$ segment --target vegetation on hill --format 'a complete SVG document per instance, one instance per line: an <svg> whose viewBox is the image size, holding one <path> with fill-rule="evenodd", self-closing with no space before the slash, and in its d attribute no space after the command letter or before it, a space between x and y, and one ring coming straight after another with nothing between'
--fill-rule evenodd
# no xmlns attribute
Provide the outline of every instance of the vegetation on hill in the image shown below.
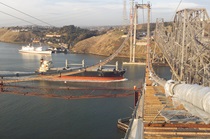
<svg viewBox="0 0 210 139"><path fill-rule="evenodd" d="M68 44L75 44L80 41L91 37L93 36L97 36L106 32L100 32L96 30L90 31L92 30L84 29L83 29L79 27L77 27L73 25L68 25L70 26L65 26L61 28L58 30L59 34L62 34L62 42L64 42Z"/></svg>
<svg viewBox="0 0 210 139"><path fill-rule="evenodd" d="M34 39L38 40L43 43L51 41L51 44L55 44L63 43L69 45L73 45L82 40L105 33L107 31L90 30L77 27L73 25L68 25L70 26L65 26L60 28L56 27L51 28L37 27L16 27L4 28L0 28L0 41L4 42L17 43L31 43ZM47 38L46 35L48 34L54 34L61 35L61 37L57 38L58 37Z"/></svg>

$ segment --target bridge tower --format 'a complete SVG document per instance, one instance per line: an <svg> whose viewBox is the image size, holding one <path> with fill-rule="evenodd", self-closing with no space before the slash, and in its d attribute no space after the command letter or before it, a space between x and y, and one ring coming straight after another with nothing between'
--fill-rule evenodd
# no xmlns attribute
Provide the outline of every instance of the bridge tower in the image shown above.
<svg viewBox="0 0 210 139"><path fill-rule="evenodd" d="M150 46L150 6L149 2L148 4L141 4L135 3L135 5L133 0L131 0L130 15L130 31L129 36L130 34L130 61L131 63L135 63L135 58L136 42L137 31L138 19L138 9L148 9L148 15L147 20L148 18L147 31L147 45L149 44Z"/></svg>
<svg viewBox="0 0 210 139"><path fill-rule="evenodd" d="M127 16L126 4L126 0L123 0L123 28L124 32L127 32L127 19L128 21Z"/></svg>
<svg viewBox="0 0 210 139"><path fill-rule="evenodd" d="M133 10L134 12L134 0L131 0L130 3L130 33L129 31L130 39L130 62L132 62L133 52L133 26L134 18L133 20L134 15Z"/></svg>

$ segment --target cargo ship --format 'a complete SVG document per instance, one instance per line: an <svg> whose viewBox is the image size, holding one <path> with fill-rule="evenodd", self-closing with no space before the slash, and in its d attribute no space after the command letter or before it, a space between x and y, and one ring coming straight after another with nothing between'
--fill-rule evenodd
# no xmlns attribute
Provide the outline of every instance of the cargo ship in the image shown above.
<svg viewBox="0 0 210 139"><path fill-rule="evenodd" d="M54 67L52 61L41 59L40 62L40 66L37 72L44 76L45 75L52 75L59 72L61 73L59 76L53 76L52 78L48 78L47 80L56 81L64 81L83 82L108 82L125 81L124 74L127 71L124 69L119 69L118 66L118 62L116 62L116 65L106 65L102 67L100 66L97 68L88 68L84 66L84 61L83 59L82 64L68 64L68 62L66 59L66 63L65 67ZM71 74L67 75L62 75L62 71L64 73L70 72L69 73ZM72 72L75 72L75 74L72 74Z"/></svg>

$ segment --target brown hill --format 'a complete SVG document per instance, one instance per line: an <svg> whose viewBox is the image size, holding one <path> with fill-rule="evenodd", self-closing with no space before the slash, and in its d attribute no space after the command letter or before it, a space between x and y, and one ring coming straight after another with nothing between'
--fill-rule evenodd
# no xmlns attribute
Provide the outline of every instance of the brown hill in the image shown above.
<svg viewBox="0 0 210 139"><path fill-rule="evenodd" d="M72 49L73 52L78 53L86 53L100 55L108 56L115 52L119 47L122 43L125 38L122 37L124 33L122 31L115 29L116 30L111 30L104 34L99 36L95 36L81 41L76 44ZM35 35L30 31L24 32L20 32L10 29L4 28L0 28L0 41L4 42L17 43L27 43L31 42L31 38L35 38ZM137 46L136 49L136 58L143 59L145 59L145 46ZM129 57L130 53L129 41L127 41L125 46L119 54L118 56L121 57Z"/></svg>
<svg viewBox="0 0 210 139"><path fill-rule="evenodd" d="M14 30L4 28L0 28L0 41L4 42L17 43L26 43L31 42L31 38L34 38L35 36L32 32L28 31L29 32L18 32Z"/></svg>
<svg viewBox="0 0 210 139"><path fill-rule="evenodd" d="M111 30L105 34L98 36L92 37L88 39L78 42L72 49L73 52L78 53L88 53L92 54L108 56L112 54L115 50L117 50L122 43L125 38L121 37L123 36L123 32L118 30ZM145 59L145 53L146 49L145 46L137 46L136 49L136 57L140 59ZM127 41L125 46L119 54L118 56L121 57L129 57L130 53L129 41Z"/></svg>

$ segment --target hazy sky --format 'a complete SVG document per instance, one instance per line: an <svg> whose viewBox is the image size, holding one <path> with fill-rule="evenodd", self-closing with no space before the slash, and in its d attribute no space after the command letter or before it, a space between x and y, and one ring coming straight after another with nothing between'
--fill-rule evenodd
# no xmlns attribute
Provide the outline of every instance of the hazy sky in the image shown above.
<svg viewBox="0 0 210 139"><path fill-rule="evenodd" d="M108 25L123 25L123 0L0 0L0 2L26 13L30 15L46 22L54 26L74 25L79 26L85 26ZM152 5L152 10L151 17L153 22L155 22L156 18L164 18L166 22L171 20L180 1L181 0L149 0ZM0 4L0 26L2 26L30 25L30 23L25 22L5 14L4 13L10 14L17 17L28 21L38 25L47 25L43 23L20 13L12 9ZM210 0L183 0L178 10L185 8L206 8L209 13L210 11ZM142 17L142 10L139 10L139 21L141 22L144 20L142 19L144 16L146 21L146 10L144 11L145 15ZM129 17L130 0L127 0L127 17ZM142 4L142 0L135 1ZM148 2L144 0L144 4Z"/></svg>

